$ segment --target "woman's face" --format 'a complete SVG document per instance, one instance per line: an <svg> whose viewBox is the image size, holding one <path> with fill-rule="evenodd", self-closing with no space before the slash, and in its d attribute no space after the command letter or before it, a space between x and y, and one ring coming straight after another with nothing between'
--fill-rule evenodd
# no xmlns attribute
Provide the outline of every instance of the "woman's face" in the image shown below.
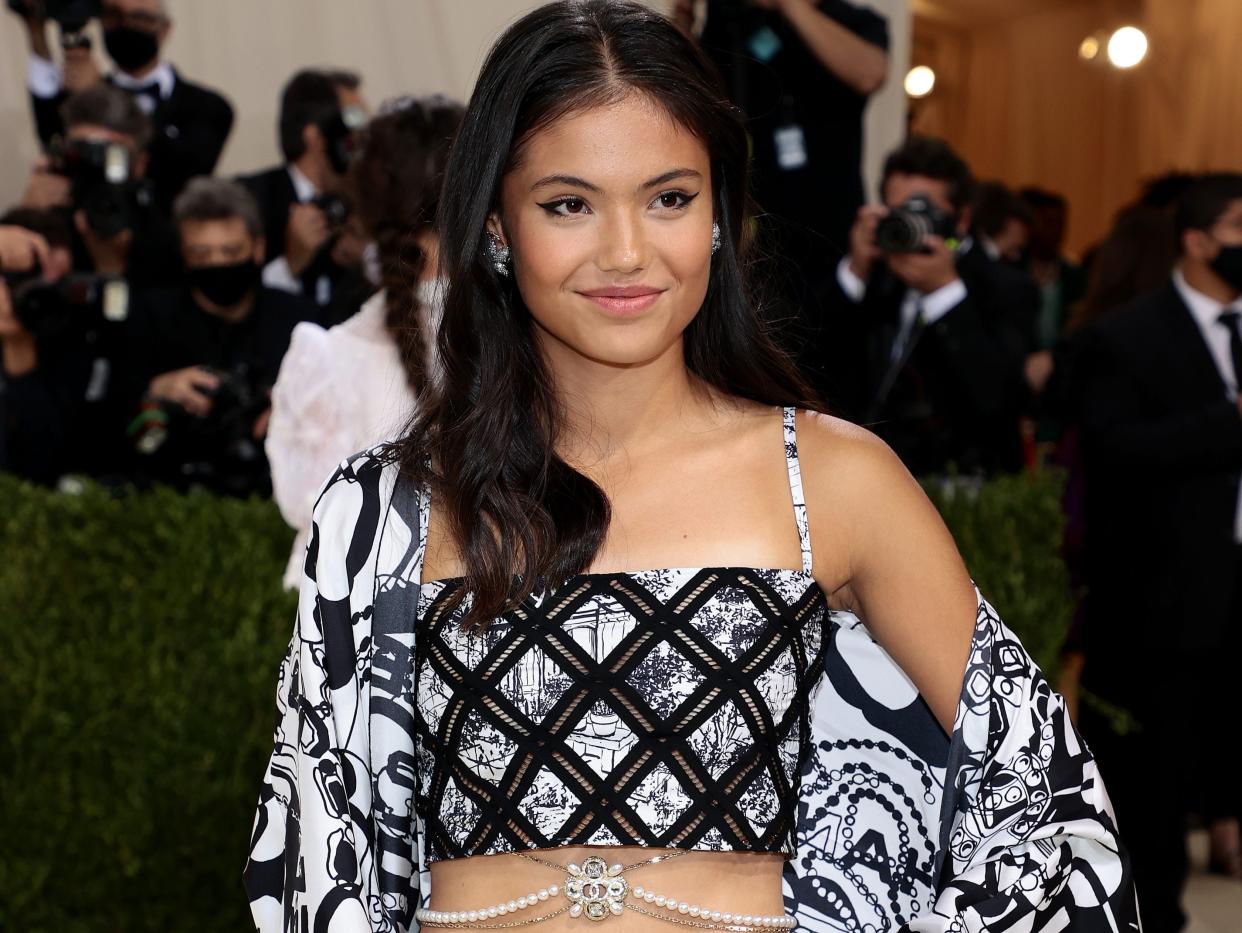
<svg viewBox="0 0 1242 933"><path fill-rule="evenodd" d="M537 338L553 362L567 353L610 366L635 366L658 358L680 343L683 331L702 305L708 287L713 217L710 160L705 144L645 98L632 94L617 104L569 115L530 136L519 164L503 179L500 216L491 218L490 227L510 248L517 286L535 321Z"/></svg>

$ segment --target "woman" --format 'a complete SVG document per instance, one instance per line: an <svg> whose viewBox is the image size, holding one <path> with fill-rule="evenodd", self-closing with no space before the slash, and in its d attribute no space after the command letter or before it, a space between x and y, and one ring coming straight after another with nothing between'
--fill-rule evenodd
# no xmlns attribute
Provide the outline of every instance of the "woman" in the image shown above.
<svg viewBox="0 0 1242 933"><path fill-rule="evenodd" d="M639 3L595 1L546 5L509 28L486 60L450 160L441 212L441 258L450 283L438 343L445 374L402 442L345 463L317 502L297 631L281 674L279 729L255 824L247 881L259 927L332 930L491 929L535 924L550 933L608 921L619 929L916 929L1043 928L1122 929L1134 915L1133 897L1098 777L1056 698L974 588L938 515L890 452L865 431L807 410L806 393L747 301L746 135L705 60L675 27Z"/></svg>
<svg viewBox="0 0 1242 933"><path fill-rule="evenodd" d="M301 580L312 507L324 481L344 458L362 448L397 436L413 411L415 395L428 367L426 352L438 316L442 289L436 275L438 243L434 220L449 147L464 110L460 104L435 95L424 99L403 98L386 104L368 126L347 180L357 217L373 245L367 253L375 257L370 277L382 288L351 318L329 329L307 322L296 326L273 392L273 408L266 447L271 466L274 496L287 522L298 531L285 576L285 588L296 589Z"/></svg>

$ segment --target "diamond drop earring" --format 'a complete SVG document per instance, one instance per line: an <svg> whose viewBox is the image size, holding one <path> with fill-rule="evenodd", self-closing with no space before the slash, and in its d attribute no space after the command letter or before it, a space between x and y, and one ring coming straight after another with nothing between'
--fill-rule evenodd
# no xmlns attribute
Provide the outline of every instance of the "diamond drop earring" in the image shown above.
<svg viewBox="0 0 1242 933"><path fill-rule="evenodd" d="M712 230L711 253L713 255L717 253L721 245L721 235L720 228L718 223L713 223Z"/></svg>
<svg viewBox="0 0 1242 933"><path fill-rule="evenodd" d="M489 232L487 248L489 259L497 273L507 277L510 273L509 264L511 253L510 248L502 243L494 233Z"/></svg>

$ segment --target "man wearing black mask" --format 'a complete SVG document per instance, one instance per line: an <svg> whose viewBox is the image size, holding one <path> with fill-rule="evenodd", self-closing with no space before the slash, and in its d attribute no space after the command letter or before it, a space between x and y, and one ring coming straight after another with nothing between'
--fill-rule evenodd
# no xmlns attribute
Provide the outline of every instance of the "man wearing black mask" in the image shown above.
<svg viewBox="0 0 1242 933"><path fill-rule="evenodd" d="M106 52L117 68L105 80L131 94L150 118L154 129L148 175L154 185L156 198L166 209L190 177L212 174L233 125L233 109L220 94L185 80L159 53L173 26L163 0L102 0L102 23ZM60 106L67 95L99 82L100 76L89 47L66 48L63 73L53 64L40 0L26 0L25 5L31 52L28 68L28 83L37 130L45 146L61 133Z"/></svg>
<svg viewBox="0 0 1242 933"><path fill-rule="evenodd" d="M1188 867L1185 840L1188 810L1198 809L1210 827L1220 870L1242 879L1242 850L1238 824L1242 800L1235 753L1240 736L1236 662L1242 649L1242 355L1242 174L1219 174L1200 178L1185 192L1175 215L1182 257L1169 285L1103 317L1082 336L1082 434L1086 459L1087 595L1083 686L1098 697L1126 710L1139 725L1121 736L1084 706L1082 728L1104 769L1133 776L1111 790L1120 827L1140 827L1127 837L1143 905L1144 928L1154 933L1175 933L1186 921L1179 902Z"/></svg>
<svg viewBox="0 0 1242 933"><path fill-rule="evenodd" d="M261 286L259 274L266 250L258 210L248 192L234 181L204 178L192 180L173 207L187 276L183 289L173 292L155 292L139 297L130 313L126 373L133 398L143 398L129 432L137 453L139 474L179 485L198 483L231 494L270 494L270 479L262 444L270 411L269 394L296 323L316 319L316 307L298 296Z"/></svg>

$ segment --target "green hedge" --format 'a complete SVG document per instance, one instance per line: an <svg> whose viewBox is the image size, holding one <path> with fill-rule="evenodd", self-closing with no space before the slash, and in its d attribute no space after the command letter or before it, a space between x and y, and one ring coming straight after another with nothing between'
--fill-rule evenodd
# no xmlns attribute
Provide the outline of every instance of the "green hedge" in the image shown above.
<svg viewBox="0 0 1242 933"><path fill-rule="evenodd" d="M1044 469L1035 474L1000 477L981 484L948 480L927 480L922 484L955 537L963 558L978 587L1048 675L1052 676L1073 614L1074 604L1071 580L1061 552L1065 521L1060 505L1066 479L1062 470Z"/></svg>
<svg viewBox="0 0 1242 933"><path fill-rule="evenodd" d="M295 599L278 588L292 536L270 503L242 502L160 491L120 498L88 485L79 496L53 493L0 476L0 829L0 928L29 933L87 931L238 931L251 928L240 880L260 777L270 744L276 668L291 630ZM969 494L928 488L945 512L979 585L1042 660L1052 659L1069 615L1066 575L1055 551L1060 533L1058 476L999 480Z"/></svg>
<svg viewBox="0 0 1242 933"><path fill-rule="evenodd" d="M257 792L274 722L275 673L292 628L295 600L278 586L293 537L270 503L248 503L161 491L116 500L94 486L75 496L59 495L0 478L0 720L5 731L0 778L0 926L27 933L82 931L239 931L251 928L240 881Z"/></svg>

